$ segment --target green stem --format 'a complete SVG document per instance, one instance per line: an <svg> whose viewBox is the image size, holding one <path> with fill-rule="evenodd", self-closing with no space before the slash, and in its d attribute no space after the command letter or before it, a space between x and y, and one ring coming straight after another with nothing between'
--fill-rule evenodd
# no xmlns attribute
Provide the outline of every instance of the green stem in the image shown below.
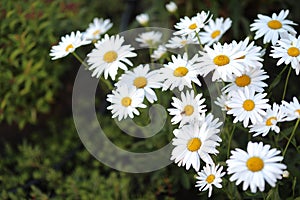
<svg viewBox="0 0 300 200"><path fill-rule="evenodd" d="M77 60L83 65L84 65L85 69L88 69L89 67L87 63L82 60L78 54L74 51L73 53L72 51L72 53Z"/></svg>
<svg viewBox="0 0 300 200"><path fill-rule="evenodd" d="M271 95L271 91L277 84L276 84L279 80L277 79L281 79L282 74L284 73L288 66L287 64L276 77L272 83L270 85L268 89L268 97L267 95L268 99ZM274 85L275 83L276 85Z"/></svg>
<svg viewBox="0 0 300 200"><path fill-rule="evenodd" d="M292 138L293 138L295 133L300 121L300 119L299 117L295 125L291 135L289 139L287 144L286 145L282 155L283 155L284 158L285 155L289 145L291 142Z"/></svg>
<svg viewBox="0 0 300 200"><path fill-rule="evenodd" d="M236 127L236 124L234 124L231 132L229 136L228 146L227 153L227 159L229 156L230 152L231 142L233 135L234 132Z"/></svg>
<svg viewBox="0 0 300 200"><path fill-rule="evenodd" d="M286 93L288 83L292 68L290 66L287 77L286 78L284 89L283 93L282 100L284 100Z"/></svg>
<svg viewBox="0 0 300 200"><path fill-rule="evenodd" d="M201 42L200 37L198 33L199 32L195 32L196 34L197 40L198 38L199 45L201 50L203 50L203 46Z"/></svg>

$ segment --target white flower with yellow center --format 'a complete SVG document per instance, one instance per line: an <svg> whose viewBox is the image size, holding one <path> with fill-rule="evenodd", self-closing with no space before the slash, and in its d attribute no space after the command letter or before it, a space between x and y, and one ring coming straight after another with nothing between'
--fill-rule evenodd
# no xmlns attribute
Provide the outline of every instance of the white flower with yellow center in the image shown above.
<svg viewBox="0 0 300 200"><path fill-rule="evenodd" d="M240 76L232 75L234 76L230 79L229 80L230 83L221 89L226 93L229 93L236 90L241 89L247 86L248 88L257 92L262 92L264 91L264 87L267 87L268 85L262 81L266 80L269 77L264 70L260 69L252 68L248 71L246 71Z"/></svg>
<svg viewBox="0 0 300 200"><path fill-rule="evenodd" d="M147 26L149 21L149 15L147 13L143 13L141 14L136 16L136 20L139 21L137 22L143 26Z"/></svg>
<svg viewBox="0 0 300 200"><path fill-rule="evenodd" d="M127 71L120 77L118 82L115 84L117 87L121 87L122 85L126 85L129 87L133 87L139 90L143 91L144 95L149 102L152 103L155 101L157 101L157 97L153 89L156 88L160 88L162 85L160 80L158 76L158 70L156 70L150 71L150 68L148 64L144 65L140 65L133 69L133 71Z"/></svg>
<svg viewBox="0 0 300 200"><path fill-rule="evenodd" d="M231 42L233 46L236 47L241 51L245 52L245 55L241 56L240 58L236 58L247 64L249 68L259 68L259 69L263 67L262 61L263 63L263 57L265 53L265 49L261 48L263 47L257 46L255 44L253 40L250 44L250 40L248 36L245 40L241 41L238 44L235 40Z"/></svg>
<svg viewBox="0 0 300 200"><path fill-rule="evenodd" d="M197 38L191 35L187 35L189 36L179 36L181 37L176 36L172 37L168 42L168 44L164 45L168 48L173 48L171 49L179 48L183 48L187 45L192 44L196 44L198 43Z"/></svg>
<svg viewBox="0 0 300 200"><path fill-rule="evenodd" d="M204 31L201 31L199 34L201 41L202 44L205 44L209 46L216 42L218 42L223 35L231 26L232 22L230 18L226 18L224 22L224 18L220 17L222 18L217 18L214 20L210 20L208 24L203 27Z"/></svg>
<svg viewBox="0 0 300 200"><path fill-rule="evenodd" d="M298 99L295 97L293 97L293 101L292 101L289 103L285 101L282 101L283 108L282 106L283 111L287 117L286 119L287 121L291 121L297 119L299 119L300 117L300 105Z"/></svg>
<svg viewBox="0 0 300 200"><path fill-rule="evenodd" d="M180 22L179 22L173 26L177 29L179 30L175 32L174 35L190 35L190 34L194 35L199 32L201 28L203 28L206 23L208 23L212 16L211 17L209 12L202 11L201 13L197 13L197 15L190 18L186 16L184 18L180 18Z"/></svg>
<svg viewBox="0 0 300 200"><path fill-rule="evenodd" d="M100 36L106 33L113 25L110 20L111 19L105 19L105 20L102 18L94 18L93 21L93 23L90 23L88 28L87 29L84 34L84 38L86 38L88 40L96 40L100 39Z"/></svg>
<svg viewBox="0 0 300 200"><path fill-rule="evenodd" d="M245 88L231 93L231 99L227 102L226 103L231 109L227 111L227 114L234 114L232 115L236 117L235 118L232 123L237 123L238 121L243 122L244 127L247 127L249 123L249 120L254 124L258 123L263 121L263 116L267 115L266 114L265 109L269 109L270 105L266 103L270 100L266 99L263 98L268 94L264 93L261 93L255 94L255 91L246 87Z"/></svg>
<svg viewBox="0 0 300 200"><path fill-rule="evenodd" d="M151 58L155 60L155 61L160 59L164 57L167 53L167 50L165 46L163 45L159 45L157 49L155 50L154 51L152 55L151 54Z"/></svg>
<svg viewBox="0 0 300 200"><path fill-rule="evenodd" d="M214 103L220 107L221 107L222 112L223 111L227 111L231 109L232 108L229 108L227 104L225 103L229 101L231 97L227 94L226 95L223 91L220 96L217 97L215 102Z"/></svg>
<svg viewBox="0 0 300 200"><path fill-rule="evenodd" d="M137 54L133 52L134 48L129 45L123 45L124 41L124 37L118 35L109 37L107 34L101 40L95 43L95 47L87 56L87 63L90 65L89 70L93 70L92 77L96 76L98 79L104 71L104 78L107 79L109 74L111 78L114 81L119 67L124 70L127 70L127 66L125 64L132 66L133 64L128 58L137 56Z"/></svg>
<svg viewBox="0 0 300 200"><path fill-rule="evenodd" d="M200 172L198 172L198 176L195 178L197 179L195 187L199 187L199 191L204 191L208 190L208 197L211 197L212 191L214 186L218 188L222 188L221 181L222 183L222 178L225 174L225 172L222 172L223 168L223 166L222 166L217 165L216 167L214 163L211 164L206 164Z"/></svg>
<svg viewBox="0 0 300 200"><path fill-rule="evenodd" d="M61 40L58 45L52 46L51 50L49 55L53 58L50 58L53 60L61 58L66 56L70 53L74 52L76 48L81 47L79 46L85 45L91 43L91 42L84 39L82 39L82 33L78 31L76 33L72 32L71 33L70 35L66 35L61 37Z"/></svg>
<svg viewBox="0 0 300 200"><path fill-rule="evenodd" d="M169 3L165 5L166 8L168 12L173 13L175 13L177 11L177 7L176 3L175 3L172 1L169 2Z"/></svg>
<svg viewBox="0 0 300 200"><path fill-rule="evenodd" d="M139 115L139 110L138 112L137 108L147 108L145 107L147 106L142 103L144 99L144 92L141 90L136 90L136 89L132 87L128 87L127 85L123 85L112 91L112 94L108 94L107 97L107 101L112 103L111 104L111 105L106 108L109 110L111 110L112 114L112 118L114 118L118 117L119 121L128 117L133 118L135 113L135 115Z"/></svg>
<svg viewBox="0 0 300 200"><path fill-rule="evenodd" d="M283 157L278 155L282 152L274 148L270 149L270 145L265 145L261 142L257 143L248 142L247 148L247 152L242 150L238 148L231 151L231 156L226 162L228 166L227 170L228 174L232 174L229 180L232 182L236 180L236 186L243 182L243 190L245 191L250 186L251 193L256 193L258 188L261 192L265 190L265 180L270 186L275 187L277 180L282 178L283 171L287 166L279 162L283 160Z"/></svg>
<svg viewBox="0 0 300 200"><path fill-rule="evenodd" d="M162 33L158 31L149 31L151 32L146 32L139 34L137 38L136 39L137 42L140 42L140 47L154 48L158 46L159 43L161 43L162 35Z"/></svg>
<svg viewBox="0 0 300 200"><path fill-rule="evenodd" d="M250 128L250 134L252 131L254 137L259 135L266 136L269 132L271 130L277 133L281 132L280 131L280 129L277 125L278 122L282 122L285 120L285 116L283 112L281 107L278 104L274 103L273 104L272 108L267 109L266 114L264 117L262 122L254 125L249 126Z"/></svg>
<svg viewBox="0 0 300 200"><path fill-rule="evenodd" d="M175 136L172 143L175 146L171 154L171 160L173 160L180 166L185 166L186 170L190 169L191 165L198 172L200 168L200 158L206 163L212 164L213 161L209 154L216 154L219 152L216 148L220 144L216 141L221 141L221 138L215 133L213 129L209 128L207 124L203 122L199 127L199 123L195 123L193 124L185 125L179 129L175 129L173 132Z"/></svg>
<svg viewBox="0 0 300 200"><path fill-rule="evenodd" d="M203 109L207 106L203 104L205 100L203 97L201 100L202 94L202 93L196 95L196 97L193 90L191 91L186 91L186 95L184 92L181 92L181 99L174 97L172 97L173 101L171 104L174 108L169 108L168 110L170 115L174 115L174 116L171 120L172 124L176 124L180 122L179 127L179 128L188 123L193 123L198 120L199 120L205 116L206 109Z"/></svg>
<svg viewBox="0 0 300 200"><path fill-rule="evenodd" d="M238 48L234 48L232 44L225 43L224 46L218 43L213 45L213 49L208 46L203 47L206 52L199 51L200 55L202 55L199 60L201 65L199 65L201 72L201 76L205 76L213 70L213 74L212 79L214 81L221 78L224 81L228 81L234 73L237 76L241 76L245 70L247 65L242 59L237 59L246 54L242 50L241 52Z"/></svg>
<svg viewBox="0 0 300 200"><path fill-rule="evenodd" d="M294 70L295 69L297 75L299 75L300 69L300 36L297 38L291 35L288 36L290 37L282 39L278 41L276 46L272 46L272 48L270 56L274 58L280 58L277 63L277 66L282 64L283 63L286 65L291 64L291 66Z"/></svg>
<svg viewBox="0 0 300 200"><path fill-rule="evenodd" d="M199 86L201 86L201 84L198 78L197 77L200 73L200 72L197 61L198 61L198 55L196 54L193 58L189 59L188 58L186 53L184 53L184 54L181 58L181 55L178 55L177 58L173 55L172 56L172 62L168 62L170 63L164 65L164 67L160 69L161 75L164 80L162 90L164 91L168 89L172 90L177 87L181 92L186 85L188 88L192 88L192 82L193 82Z"/></svg>
<svg viewBox="0 0 300 200"><path fill-rule="evenodd" d="M278 39L287 33L296 34L296 32L292 26L290 25L296 25L295 23L289 20L285 20L289 13L289 10L281 10L281 11L278 16L274 12L271 17L259 14L258 15L259 19L255 19L253 23L249 26L251 31L256 31L254 39L256 40L264 35L263 42L265 44L271 41L273 45L275 45Z"/></svg>

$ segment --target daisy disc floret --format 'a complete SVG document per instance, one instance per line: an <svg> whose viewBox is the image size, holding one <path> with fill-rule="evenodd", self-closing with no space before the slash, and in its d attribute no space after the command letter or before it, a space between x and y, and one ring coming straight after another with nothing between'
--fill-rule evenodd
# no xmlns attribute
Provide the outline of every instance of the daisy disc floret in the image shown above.
<svg viewBox="0 0 300 200"><path fill-rule="evenodd" d="M107 97L107 101L111 103L112 104L106 108L109 110L111 110L112 114L112 118L116 118L117 117L119 121L128 117L133 118L135 114L136 115L139 115L139 110L138 112L137 108L147 108L145 107L147 106L142 103L144 99L144 92L141 90L136 90L136 89L132 87L128 87L127 85L122 85L124 86L119 87L115 90L112 91L112 94L108 94Z"/></svg>
<svg viewBox="0 0 300 200"><path fill-rule="evenodd" d="M82 39L82 33L78 31L75 32L71 32L71 33L69 36L68 34L64 36L61 37L61 40L58 45L52 46L52 47L49 54L52 58L51 59L53 60L61 58L66 56L70 53L74 52L76 48L81 47L79 46L85 45L91 43L91 42L84 39Z"/></svg>
<svg viewBox="0 0 300 200"><path fill-rule="evenodd" d="M164 91L168 89L173 90L174 88L178 88L181 92L186 85L188 88L192 88L192 82L193 82L199 86L201 86L201 84L198 78L197 77L200 73L200 71L198 65L198 55L196 54L193 58L189 59L186 53L184 53L183 56L179 55L176 58L175 55L172 55L172 62L168 62L170 63L164 65L164 67L160 69L160 71L161 75L164 80L162 90Z"/></svg>
<svg viewBox="0 0 300 200"><path fill-rule="evenodd" d="M216 167L214 163L210 164L206 164L200 172L198 172L198 176L195 178L197 179L195 187L199 187L199 191L204 191L208 190L208 197L211 197L212 193L213 187L214 186L218 188L222 188L221 181L222 183L222 178L225 174L225 172L222 172L223 168L223 166L222 166L217 165Z"/></svg>
<svg viewBox="0 0 300 200"><path fill-rule="evenodd" d="M193 123L198 120L201 120L205 115L206 109L203 109L207 106L203 104L205 100L203 97L201 100L202 94L202 93L195 95L193 89L192 91L181 92L181 99L174 97L172 97L173 101L171 104L174 108L168 108L169 114L174 116L171 120L172 124L176 124L180 122L179 127L181 127L185 124L189 123Z"/></svg>
<svg viewBox="0 0 300 200"><path fill-rule="evenodd" d="M241 89L235 92L232 92L230 96L231 96L230 100L226 103L231 109L227 111L227 114L233 114L234 118L233 123L237 123L238 121L243 122L243 127L247 127L249 123L250 120L252 124L254 124L264 121L263 120L263 116L267 115L266 114L265 109L269 109L270 105L266 103L270 100L266 99L263 98L265 98L267 94L265 93L259 93L255 94L255 91L246 87L243 89Z"/></svg>
<svg viewBox="0 0 300 200"><path fill-rule="evenodd" d="M282 174L284 169L286 169L286 165L279 162L283 160L283 157L278 155L282 152L274 148L271 149L270 145L265 145L261 142L257 143L248 142L247 151L243 151L242 149L236 149L231 151L231 156L226 162L228 166L227 170L228 174L232 174L229 180L232 181L236 181L236 186L243 182L243 190L247 190L249 186L252 193L256 193L258 188L261 192L265 190L265 180L270 186L275 187L277 180L282 178Z"/></svg>
<svg viewBox="0 0 300 200"><path fill-rule="evenodd" d="M89 70L93 70L92 77L99 78L103 72L106 80L110 74L111 79L114 81L119 67L124 70L128 70L126 64L132 66L133 64L128 58L134 57L138 54L131 52L135 49L129 45L125 45L123 44L125 41L123 36L116 35L110 37L106 34L103 39L102 39L95 44L95 48L87 56L87 63L90 65Z"/></svg>
<svg viewBox="0 0 300 200"><path fill-rule="evenodd" d="M120 86L126 85L129 87L133 87L139 90L143 91L143 93L147 100L151 103L155 101L157 101L157 97L153 89L158 88L162 86L159 76L158 70L156 70L150 71L150 68L148 64L144 65L140 65L133 69L133 71L127 71L120 77L118 82L116 84L117 87L122 87Z"/></svg>
<svg viewBox="0 0 300 200"><path fill-rule="evenodd" d="M227 18L224 21L224 18L220 17L222 18L217 18L214 20L210 20L209 23L204 26L204 31L199 32L199 35L202 43L207 45L209 46L213 44L214 43L218 42L225 32L230 28L232 23L231 19Z"/></svg>
<svg viewBox="0 0 300 200"><path fill-rule="evenodd" d="M86 38L88 40L96 40L100 39L101 35L105 34L113 25L110 20L111 19L95 18L94 18L92 23L90 23L88 28L87 29L84 34L84 38Z"/></svg>
<svg viewBox="0 0 300 200"><path fill-rule="evenodd" d="M255 22L250 25L250 29L251 31L255 31L255 35L254 39L256 40L259 38L263 37L263 43L265 44L271 41L273 45L275 45L279 38L288 33L295 34L297 33L291 25L296 25L295 23L291 21L286 19L289 13L289 10L281 10L279 14L273 13L271 17L265 15L259 14L258 15L258 19L253 20Z"/></svg>
<svg viewBox="0 0 300 200"><path fill-rule="evenodd" d="M191 165L198 172L200 168L200 159L207 163L214 163L209 154L216 154L219 152L216 148L221 140L221 138L215 133L214 129L209 128L205 122L200 124L196 123L185 125L179 129L175 129L173 132L175 136L172 143L175 146L171 154L171 160L173 160L180 166L185 166L186 170L190 169Z"/></svg>
<svg viewBox="0 0 300 200"><path fill-rule="evenodd" d="M288 38L283 38L278 41L276 46L272 46L272 48L270 56L274 58L280 58L277 63L277 67L278 66L284 63L286 65L291 64L291 66L294 70L295 69L297 75L299 75L300 69L300 36L297 38L291 35L290 34Z"/></svg>

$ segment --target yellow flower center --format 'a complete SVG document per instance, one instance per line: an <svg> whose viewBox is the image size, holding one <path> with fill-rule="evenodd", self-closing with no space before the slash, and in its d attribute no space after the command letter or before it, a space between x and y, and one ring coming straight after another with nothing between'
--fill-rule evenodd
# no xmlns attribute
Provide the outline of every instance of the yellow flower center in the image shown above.
<svg viewBox="0 0 300 200"><path fill-rule="evenodd" d="M69 44L65 49L66 52L69 52L69 50L74 48L75 47L71 44Z"/></svg>
<svg viewBox="0 0 300 200"><path fill-rule="evenodd" d="M277 118L275 117L271 117L266 120L266 125L269 126L273 125L272 120L277 120Z"/></svg>
<svg viewBox="0 0 300 200"><path fill-rule="evenodd" d="M103 57L103 60L108 63L112 63L113 62L117 59L118 55L115 51L109 51L105 53Z"/></svg>
<svg viewBox="0 0 300 200"><path fill-rule="evenodd" d="M213 60L214 64L215 64L219 66L223 66L229 64L230 60L228 56L224 55L220 55L216 56Z"/></svg>
<svg viewBox="0 0 300 200"><path fill-rule="evenodd" d="M215 30L213 33L212 31L211 38L213 38L213 39L220 35L221 31L220 33L220 30Z"/></svg>
<svg viewBox="0 0 300 200"><path fill-rule="evenodd" d="M142 77L138 77L134 79L134 83L133 83L136 88L144 88L147 84L147 79L146 78L141 76Z"/></svg>
<svg viewBox="0 0 300 200"><path fill-rule="evenodd" d="M100 32L101 31L97 30L93 32L93 36L96 36L100 34Z"/></svg>
<svg viewBox="0 0 300 200"><path fill-rule="evenodd" d="M194 107L191 105L186 105L184 108L184 114L188 116L192 115L194 111Z"/></svg>
<svg viewBox="0 0 300 200"><path fill-rule="evenodd" d="M244 75L237 77L235 81L236 85L240 87L244 87L250 84L251 82L251 78L247 75L244 74Z"/></svg>
<svg viewBox="0 0 300 200"><path fill-rule="evenodd" d="M197 27L196 23L192 23L194 24L191 24L188 28L192 30L196 29Z"/></svg>
<svg viewBox="0 0 300 200"><path fill-rule="evenodd" d="M180 43L184 46L188 43L187 42L186 40L182 40Z"/></svg>
<svg viewBox="0 0 300 200"><path fill-rule="evenodd" d="M243 104L243 108L247 111L252 111L254 109L255 105L255 104L252 100L248 99L246 100L245 100Z"/></svg>
<svg viewBox="0 0 300 200"><path fill-rule="evenodd" d="M264 166L264 163L262 159L258 157L252 157L248 159L246 163L247 168L251 171L254 172L256 172L262 170Z"/></svg>
<svg viewBox="0 0 300 200"><path fill-rule="evenodd" d="M123 99L122 97L121 104L125 107L126 107L130 106L132 101L130 97L124 97Z"/></svg>
<svg viewBox="0 0 300 200"><path fill-rule="evenodd" d="M300 116L300 109L299 109L294 112L297 112Z"/></svg>
<svg viewBox="0 0 300 200"><path fill-rule="evenodd" d="M269 21L267 25L268 25L269 28L274 29L278 29L282 28L282 25L280 21L276 20L272 20L270 21Z"/></svg>
<svg viewBox="0 0 300 200"><path fill-rule="evenodd" d="M210 184L211 183L215 180L215 175L211 174L208 176L207 175L206 182Z"/></svg>
<svg viewBox="0 0 300 200"><path fill-rule="evenodd" d="M189 140L187 146L188 150L192 152L199 150L202 144L201 140L198 138L193 138Z"/></svg>
<svg viewBox="0 0 300 200"><path fill-rule="evenodd" d="M176 68L173 73L173 75L177 77L181 77L185 76L188 72L188 69L185 67L181 66L177 68Z"/></svg>
<svg viewBox="0 0 300 200"><path fill-rule="evenodd" d="M299 56L300 52L298 48L294 47L290 47L287 52L289 56L294 57L295 57Z"/></svg>

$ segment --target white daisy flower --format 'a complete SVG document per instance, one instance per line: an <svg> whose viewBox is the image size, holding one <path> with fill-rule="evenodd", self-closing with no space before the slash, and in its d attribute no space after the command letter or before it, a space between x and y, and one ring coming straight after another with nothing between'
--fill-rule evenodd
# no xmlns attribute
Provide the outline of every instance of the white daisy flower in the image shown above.
<svg viewBox="0 0 300 200"><path fill-rule="evenodd" d="M109 74L112 80L114 80L119 67L124 70L128 70L125 64L132 66L133 64L128 58L137 56L137 54L133 52L134 48L129 45L123 45L124 41L124 37L118 35L109 37L107 34L101 40L95 43L95 47L92 52L87 55L87 61L90 66L88 70L93 70L92 77L96 76L98 79L104 71L104 78L107 79Z"/></svg>
<svg viewBox="0 0 300 200"><path fill-rule="evenodd" d="M287 166L279 162L283 160L283 156L278 156L281 152L275 148L271 149L270 145L265 145L261 142L257 143L248 142L247 148L247 152L237 148L237 149L231 151L231 156L226 162L228 166L227 170L228 174L232 174L229 180L232 181L236 181L236 186L243 182L243 190L245 191L250 186L251 193L257 193L257 188L262 192L265 188L265 180L270 186L275 187L277 180L282 178L283 171Z"/></svg>
<svg viewBox="0 0 300 200"><path fill-rule="evenodd" d="M225 174L225 172L222 172L223 168L223 166L222 166L217 165L216 167L214 163L210 164L206 164L200 172L198 172L198 176L195 178L199 181L197 181L195 187L199 187L199 191L204 191L208 190L208 197L211 197L212 191L214 186L218 188L222 188L221 181L222 183L222 178Z"/></svg>
<svg viewBox="0 0 300 200"><path fill-rule="evenodd" d="M214 163L209 154L217 154L218 150L216 148L220 144L216 141L221 141L221 139L206 123L202 123L200 127L198 122L193 124L185 125L179 129L175 129L173 132L175 136L172 143L175 146L171 154L171 160L173 160L177 163L179 167L184 165L187 171L192 166L198 172L200 168L200 158L206 163Z"/></svg>
<svg viewBox="0 0 300 200"><path fill-rule="evenodd" d="M210 20L208 24L204 26L204 31L201 31L199 34L201 41L202 44L205 44L209 46L216 42L218 42L225 32L231 27L232 21L230 18L226 18L224 22L224 18L220 17L222 18L217 18L214 20Z"/></svg>
<svg viewBox="0 0 300 200"><path fill-rule="evenodd" d="M237 59L239 58L244 55L245 55L245 52L241 51L240 52L238 48L234 48L232 44L227 44L226 42L223 46L219 43L213 45L213 49L208 46L203 47L206 52L199 51L200 55L202 55L199 60L201 62L199 66L201 70L201 74L202 76L206 76L209 72L213 71L212 81L213 80L214 81L221 78L224 82L231 78L234 73L237 76L241 76L243 71L244 72L246 68L244 67L248 64L241 59Z"/></svg>
<svg viewBox="0 0 300 200"><path fill-rule="evenodd" d="M255 68L253 68L249 70L251 71L246 71L240 76L233 75L231 79L229 79L230 84L229 84L222 88L222 91L226 92L224 93L229 93L245 87L247 86L248 88L253 90L257 92L263 92L265 87L269 86L267 84L262 81L265 80L269 77L264 70Z"/></svg>
<svg viewBox="0 0 300 200"><path fill-rule="evenodd" d="M154 51L152 55L151 54L151 59L152 57L155 61L160 59L164 57L165 54L166 56L167 51L166 47L163 45L159 45L157 49L155 50Z"/></svg>
<svg viewBox="0 0 300 200"><path fill-rule="evenodd" d="M119 121L128 117L133 118L135 113L135 115L139 115L139 110L138 112L137 108L147 108L145 107L147 106L142 103L144 99L144 92L141 90L136 90L135 88L131 87L127 87L127 85L123 85L112 91L112 94L108 94L107 97L107 101L112 103L111 104L111 105L106 108L109 110L111 110L112 114L112 118L114 118L118 117Z"/></svg>
<svg viewBox="0 0 300 200"><path fill-rule="evenodd" d="M160 69L161 74L162 78L166 79L163 83L162 91L163 90L164 91L168 89L173 90L176 86L181 92L185 86L189 87L187 88L192 88L192 82L193 82L199 86L201 86L201 84L198 78L197 77L200 73L197 61L198 61L198 56L197 54L192 58L190 60L185 52L182 57L178 54L177 58L173 55L171 56L172 60L172 62L168 62L170 63L164 65L164 67Z"/></svg>
<svg viewBox="0 0 300 200"><path fill-rule="evenodd" d="M241 57L236 59L239 59L244 62L247 63L248 66L252 68L262 68L263 66L262 62L264 61L263 57L265 53L265 49L259 46L256 46L253 41L249 44L250 41L249 38L248 36L244 41L240 41L238 44L236 41L232 41L232 45L235 47L239 48L239 50L245 52L245 53L246 54Z"/></svg>
<svg viewBox="0 0 300 200"><path fill-rule="evenodd" d="M197 15L190 18L186 16L184 18L180 18L180 22L179 22L173 26L177 29L179 30L175 32L174 35L190 35L190 34L194 35L199 32L201 28L203 28L206 23L211 19L210 13L208 12L202 11L201 13L197 13Z"/></svg>
<svg viewBox="0 0 300 200"><path fill-rule="evenodd" d="M179 36L181 37L176 36L172 37L168 42L168 44L164 45L168 48L172 48L173 49L178 48L182 48L189 44L196 44L198 43L197 38L191 35L186 35L188 36Z"/></svg>
<svg viewBox="0 0 300 200"><path fill-rule="evenodd" d="M222 112L223 111L227 111L231 109L231 108L225 103L229 101L231 97L227 94L223 92L222 92L220 96L216 98L216 101L214 103L220 107L221 107Z"/></svg>
<svg viewBox="0 0 300 200"><path fill-rule="evenodd" d="M165 5L166 8L168 12L173 13L175 13L177 10L178 9L176 3L175 3L172 1L169 2L169 3Z"/></svg>
<svg viewBox="0 0 300 200"><path fill-rule="evenodd" d="M282 122L285 121L285 116L283 112L281 107L278 104L274 103L273 104L272 108L267 109L266 114L264 117L262 122L254 125L249 126L250 128L250 134L251 132L253 133L254 132L253 136L255 137L259 135L266 136L269 132L271 130L277 132L275 133L279 133L280 132L280 128L277 125L278 122Z"/></svg>
<svg viewBox="0 0 300 200"><path fill-rule="evenodd" d="M171 105L176 108L170 108L166 110L168 110L170 115L174 115L174 116L171 120L172 124L176 124L180 122L179 127L179 128L188 123L193 123L198 120L205 117L204 116L206 111L205 107L207 106L203 104L205 100L203 97L201 100L202 94L202 93L196 95L196 97L193 90L191 91L186 91L186 94L183 93L185 92L181 92L181 99L174 97L172 97L173 101Z"/></svg>
<svg viewBox="0 0 300 200"><path fill-rule="evenodd" d="M106 33L113 25L110 20L111 19L105 19L105 20L102 18L94 18L93 21L93 23L90 23L88 28L87 29L84 34L84 38L86 38L88 40L96 40L100 39L100 36Z"/></svg>
<svg viewBox="0 0 300 200"><path fill-rule="evenodd" d="M263 42L265 44L271 41L273 45L275 45L278 39L288 32L292 34L296 34L296 32L292 26L290 25L297 25L293 22L285 19L289 13L289 10L283 10L278 14L280 15L276 15L276 13L273 13L271 17L259 14L258 15L259 19L255 19L253 23L249 26L251 31L256 31L254 39L256 40L264 35Z"/></svg>
<svg viewBox="0 0 300 200"><path fill-rule="evenodd" d="M297 38L291 35L290 34L288 38L283 38L278 41L276 46L272 46L272 48L270 56L274 58L280 58L277 63L277 66L281 65L283 63L286 65L291 64L291 66L294 70L295 69L297 75L299 75L300 69L300 36Z"/></svg>
<svg viewBox="0 0 300 200"><path fill-rule="evenodd" d="M282 106L283 111L287 116L286 121L291 121L297 119L299 119L300 117L300 105L298 99L295 97L293 97L293 101L289 103L285 101L282 101L283 108Z"/></svg>
<svg viewBox="0 0 300 200"><path fill-rule="evenodd" d="M152 48L156 47L160 42L161 44L162 33L158 31L152 31L148 32L145 32L138 35L138 38L136 38L137 43L138 42L140 42L140 47L145 47Z"/></svg>
<svg viewBox="0 0 300 200"><path fill-rule="evenodd" d="M70 35L66 35L61 37L61 40L58 45L52 46L51 50L49 55L53 58L50 58L53 60L61 58L66 56L70 53L74 52L76 48L81 47L79 46L85 45L91 43L91 42L84 39L82 39L82 33L78 31L76 33L72 32L71 33Z"/></svg>
<svg viewBox="0 0 300 200"><path fill-rule="evenodd" d="M121 76L118 81L115 85L118 87L122 87L120 86L126 85L129 87L133 87L139 90L143 91L143 93L147 100L151 103L155 101L157 101L157 97L153 89L155 88L159 88L162 86L158 76L158 70L156 70L150 71L150 68L148 64L144 65L140 65L133 69L133 71L127 71L123 74Z"/></svg>
<svg viewBox="0 0 300 200"><path fill-rule="evenodd" d="M149 21L149 15L147 13L143 13L141 14L136 16L136 20L139 21L137 22L143 26L147 26L147 25Z"/></svg>
<svg viewBox="0 0 300 200"><path fill-rule="evenodd" d="M247 127L249 123L249 119L253 124L264 121L263 120L263 116L267 115L264 109L267 109L271 106L266 103L270 100L264 98L268 94L264 93L261 93L255 94L255 91L246 87L243 89L241 89L237 91L233 91L231 94L231 98L227 103L226 101L227 104L231 109L227 111L227 114L234 114L232 115L236 117L235 118L232 123L236 123L239 121L243 121L244 128L245 127Z"/></svg>

